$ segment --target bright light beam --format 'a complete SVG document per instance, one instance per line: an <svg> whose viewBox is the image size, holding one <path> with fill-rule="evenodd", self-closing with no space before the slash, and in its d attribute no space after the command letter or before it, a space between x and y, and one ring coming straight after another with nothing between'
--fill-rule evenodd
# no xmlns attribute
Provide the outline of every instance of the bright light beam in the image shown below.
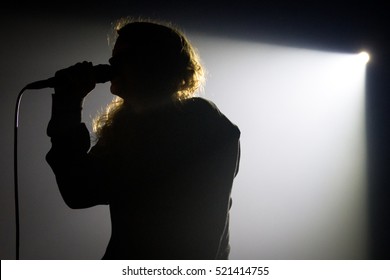
<svg viewBox="0 0 390 280"><path fill-rule="evenodd" d="M205 87L206 97L211 98L228 117L240 127L242 152L239 172L233 188L233 205L231 215L231 240L232 248L231 259L365 259L367 255L367 209L366 205L364 100L365 64L368 54L359 54L334 53L201 36L195 40L210 76Z"/></svg>

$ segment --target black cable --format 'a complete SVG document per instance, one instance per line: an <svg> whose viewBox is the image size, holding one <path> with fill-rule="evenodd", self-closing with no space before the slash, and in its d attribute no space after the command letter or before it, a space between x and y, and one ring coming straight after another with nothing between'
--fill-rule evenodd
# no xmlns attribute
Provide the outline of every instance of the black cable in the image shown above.
<svg viewBox="0 0 390 280"><path fill-rule="evenodd" d="M27 85L26 87L22 89L18 95L16 103L15 111L14 128L14 183L15 205L15 212L16 234L16 260L19 260L20 240L20 230L19 213L19 209L18 186L18 160L17 162L18 154L18 135L19 113L19 109L21 100L23 93L27 88Z"/></svg>

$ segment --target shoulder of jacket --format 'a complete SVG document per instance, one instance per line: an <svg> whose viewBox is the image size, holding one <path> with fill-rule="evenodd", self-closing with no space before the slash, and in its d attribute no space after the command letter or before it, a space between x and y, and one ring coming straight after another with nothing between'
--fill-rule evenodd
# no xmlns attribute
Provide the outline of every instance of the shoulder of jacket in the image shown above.
<svg viewBox="0 0 390 280"><path fill-rule="evenodd" d="M193 97L183 101L184 108L187 110L191 111L195 111L205 113L216 113L221 114L221 113L216 105L211 101L204 98L198 97Z"/></svg>
<svg viewBox="0 0 390 280"><path fill-rule="evenodd" d="M239 138L240 136L240 132L239 128L228 119L219 109L216 104L211 101L204 98L199 97L195 97L184 101L185 110L192 114L196 114L197 115L215 129L218 127L223 128L228 131L236 137Z"/></svg>

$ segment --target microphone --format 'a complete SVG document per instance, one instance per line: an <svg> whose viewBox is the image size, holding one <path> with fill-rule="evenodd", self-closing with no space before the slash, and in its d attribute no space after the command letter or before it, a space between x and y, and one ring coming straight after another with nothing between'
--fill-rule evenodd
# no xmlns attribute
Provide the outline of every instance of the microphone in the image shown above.
<svg viewBox="0 0 390 280"><path fill-rule="evenodd" d="M95 77L96 83L104 83L110 81L114 76L114 72L111 65L106 64L101 64L93 66L93 73ZM29 84L24 88L26 89L37 89L50 88L54 88L56 84L56 79L55 77L51 77L51 78L44 80L37 81Z"/></svg>

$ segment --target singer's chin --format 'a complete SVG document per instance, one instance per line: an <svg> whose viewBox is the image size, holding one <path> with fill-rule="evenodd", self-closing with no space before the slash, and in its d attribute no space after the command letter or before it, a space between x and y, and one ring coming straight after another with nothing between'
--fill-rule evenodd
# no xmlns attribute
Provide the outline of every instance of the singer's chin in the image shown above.
<svg viewBox="0 0 390 280"><path fill-rule="evenodd" d="M113 95L119 95L117 93L117 89L115 85L112 83L111 82L110 91Z"/></svg>
<svg viewBox="0 0 390 280"><path fill-rule="evenodd" d="M119 97L123 98L122 94L119 92L121 92L118 87L118 86L113 83L111 83L110 90L111 94L112 94Z"/></svg>

